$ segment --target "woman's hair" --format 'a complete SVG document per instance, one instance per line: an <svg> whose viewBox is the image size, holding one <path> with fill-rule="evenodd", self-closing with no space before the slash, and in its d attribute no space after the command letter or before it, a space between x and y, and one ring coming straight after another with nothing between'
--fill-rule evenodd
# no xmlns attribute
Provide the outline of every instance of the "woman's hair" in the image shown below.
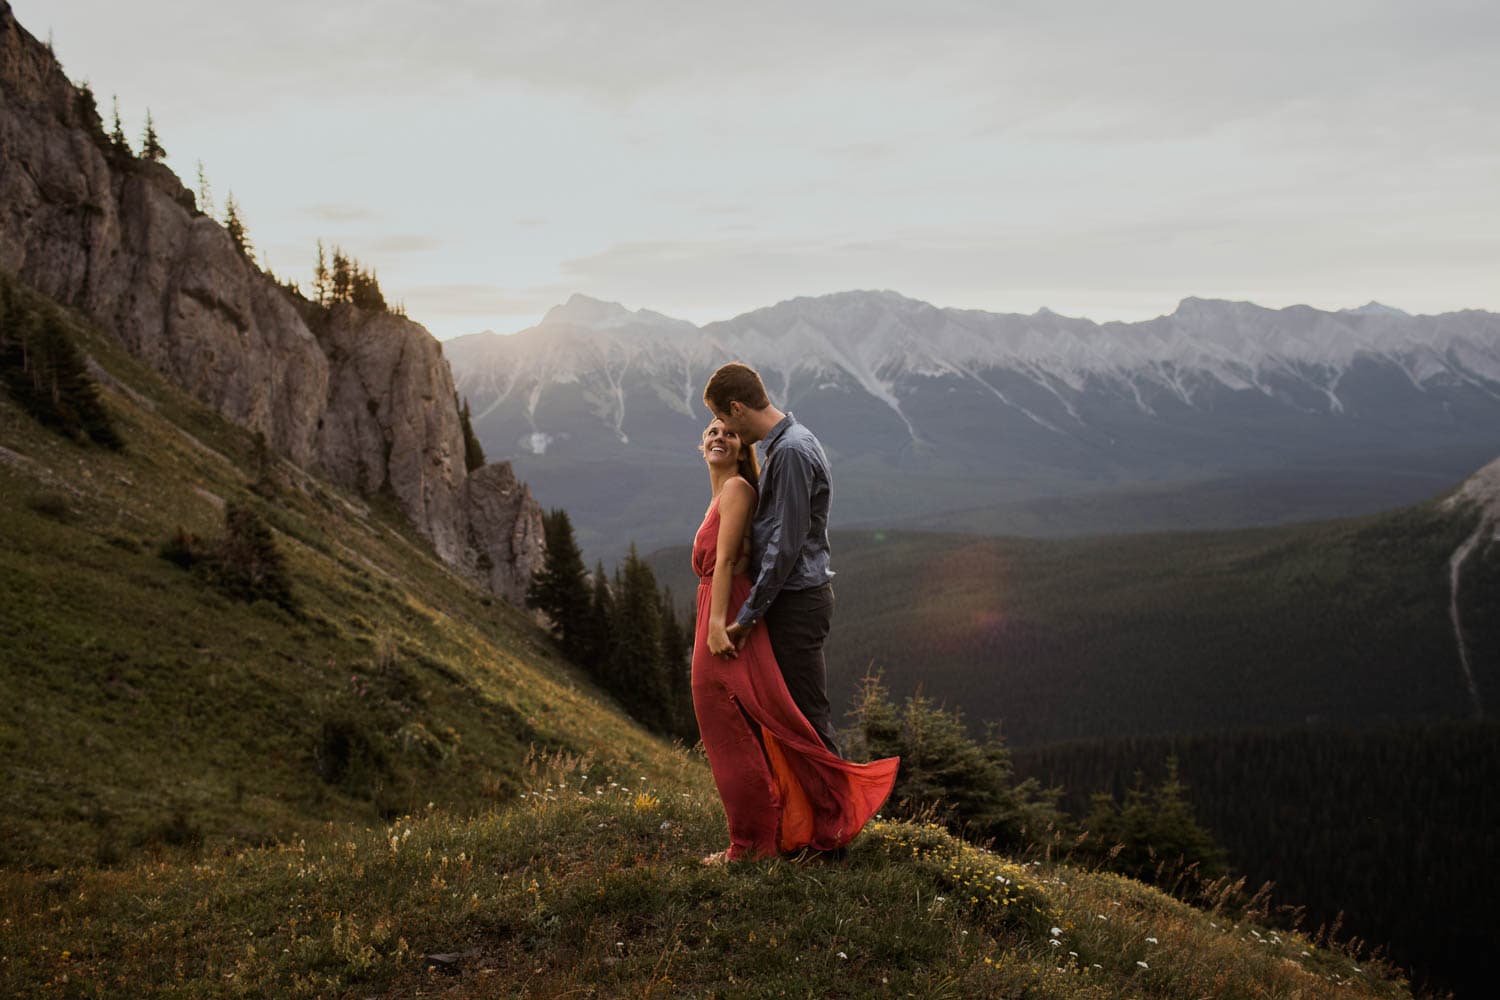
<svg viewBox="0 0 1500 1000"><path fill-rule="evenodd" d="M761 379L754 369L740 362L734 362L723 365L713 373L704 390L704 402L716 413L728 413L732 402L738 400L751 410L762 410L771 404Z"/></svg>
<svg viewBox="0 0 1500 1000"><path fill-rule="evenodd" d="M758 491L759 487L759 463L753 446L745 442L736 434L736 438L739 443L739 455L737 461L737 473ZM723 422L714 417L705 427L703 433L707 432L714 422ZM700 452L702 449L700 434Z"/></svg>

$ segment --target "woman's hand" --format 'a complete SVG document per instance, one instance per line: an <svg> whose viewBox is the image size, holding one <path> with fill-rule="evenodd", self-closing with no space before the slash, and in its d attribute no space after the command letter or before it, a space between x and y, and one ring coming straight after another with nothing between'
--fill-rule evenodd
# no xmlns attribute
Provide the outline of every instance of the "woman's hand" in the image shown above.
<svg viewBox="0 0 1500 1000"><path fill-rule="evenodd" d="M725 626L721 623L714 623L709 626L707 638L707 646L712 655L733 659L737 656L738 650L735 644L729 637Z"/></svg>

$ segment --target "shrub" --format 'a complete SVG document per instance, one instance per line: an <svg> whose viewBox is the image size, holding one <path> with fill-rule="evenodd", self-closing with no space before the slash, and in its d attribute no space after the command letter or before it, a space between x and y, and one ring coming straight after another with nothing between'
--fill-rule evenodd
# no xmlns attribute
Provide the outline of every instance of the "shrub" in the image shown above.
<svg viewBox="0 0 1500 1000"><path fill-rule="evenodd" d="M97 386L88 372L85 357L72 340L60 310L49 304L33 305L9 279L0 277L0 381L15 400L36 420L78 441L90 440L117 451L125 446L106 410L99 400Z"/></svg>
<svg viewBox="0 0 1500 1000"><path fill-rule="evenodd" d="M898 814L936 818L951 830L976 840L991 840L1007 850L1040 845L1064 825L1064 816L1056 809L1057 791L1044 791L1034 779L1016 782L1005 742L992 730L981 743L967 736L959 713L944 709L918 693L899 708L891 702L878 676L865 677L853 711L856 724L851 742L851 756L867 759L900 756L901 765L891 799L891 809Z"/></svg>
<svg viewBox="0 0 1500 1000"><path fill-rule="evenodd" d="M231 595L247 601L265 599L290 610L295 608L290 582L281 554L276 545L271 530L264 519L250 506L230 501L225 508L225 535L218 545L214 567L215 577L221 588Z"/></svg>

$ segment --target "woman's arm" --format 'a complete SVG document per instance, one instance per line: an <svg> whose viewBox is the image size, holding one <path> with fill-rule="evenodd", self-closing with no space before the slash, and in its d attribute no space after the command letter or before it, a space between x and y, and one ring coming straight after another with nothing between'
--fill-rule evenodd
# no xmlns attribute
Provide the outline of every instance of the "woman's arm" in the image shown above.
<svg viewBox="0 0 1500 1000"><path fill-rule="evenodd" d="M717 539L715 564L711 590L707 643L711 654L734 657L738 651L726 632L728 605L734 568L741 560L743 542L753 508L755 491L744 479L736 477L729 480L723 486L718 506L720 520Z"/></svg>

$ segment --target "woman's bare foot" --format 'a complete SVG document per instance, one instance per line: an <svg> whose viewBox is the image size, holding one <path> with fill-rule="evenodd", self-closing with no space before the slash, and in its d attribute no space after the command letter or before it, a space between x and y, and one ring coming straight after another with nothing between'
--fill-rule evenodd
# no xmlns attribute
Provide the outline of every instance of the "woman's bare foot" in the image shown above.
<svg viewBox="0 0 1500 1000"><path fill-rule="evenodd" d="M723 850L709 855L701 859L701 864L710 867L720 867L728 865L730 861L728 850Z"/></svg>

